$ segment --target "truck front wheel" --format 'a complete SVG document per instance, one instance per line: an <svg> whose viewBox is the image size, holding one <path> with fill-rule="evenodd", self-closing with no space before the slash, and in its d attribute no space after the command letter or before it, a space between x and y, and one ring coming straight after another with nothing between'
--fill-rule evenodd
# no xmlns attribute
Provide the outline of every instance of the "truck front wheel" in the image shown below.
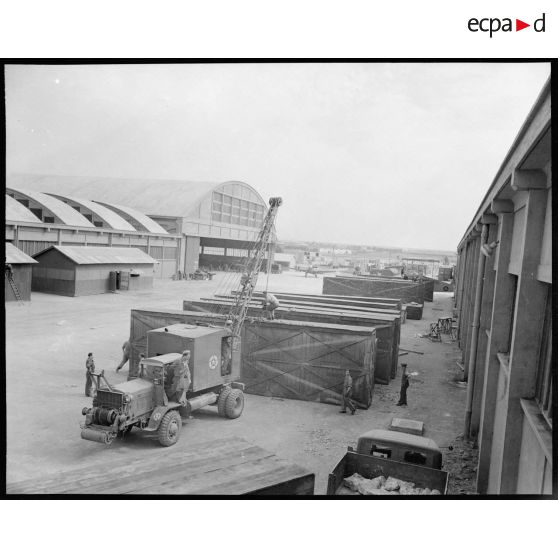
<svg viewBox="0 0 558 558"><path fill-rule="evenodd" d="M232 389L228 395L226 400L225 407L225 414L227 418L231 419L235 419L239 417L242 413L244 406L244 393L239 389Z"/></svg>
<svg viewBox="0 0 558 558"><path fill-rule="evenodd" d="M182 424L181 415L176 411L172 410L165 415L162 420L158 430L158 440L160 444L166 447L174 445L178 440Z"/></svg>
<svg viewBox="0 0 558 558"><path fill-rule="evenodd" d="M226 405L227 399L232 390L228 385L221 390L221 392L219 393L217 405L218 409L218 415L222 417L226 417Z"/></svg>

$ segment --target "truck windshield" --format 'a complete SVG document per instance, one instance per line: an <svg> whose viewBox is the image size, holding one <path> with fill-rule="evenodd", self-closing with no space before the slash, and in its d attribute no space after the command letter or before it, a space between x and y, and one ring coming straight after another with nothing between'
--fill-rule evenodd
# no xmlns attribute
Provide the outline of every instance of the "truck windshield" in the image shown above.
<svg viewBox="0 0 558 558"><path fill-rule="evenodd" d="M148 365L143 365L144 377L149 380L153 380L154 379L163 377L163 370L162 366Z"/></svg>
<svg viewBox="0 0 558 558"><path fill-rule="evenodd" d="M404 455L404 460L410 463L421 465L426 464L427 460L427 456L421 452L415 451L406 451Z"/></svg>

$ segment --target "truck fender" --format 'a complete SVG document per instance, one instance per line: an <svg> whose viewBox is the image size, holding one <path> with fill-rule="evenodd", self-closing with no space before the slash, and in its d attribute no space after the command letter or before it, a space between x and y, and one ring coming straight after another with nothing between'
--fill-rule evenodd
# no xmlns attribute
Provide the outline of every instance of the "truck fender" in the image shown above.
<svg viewBox="0 0 558 558"><path fill-rule="evenodd" d="M161 422L163 418L169 409L167 406L156 406L153 411L150 417L148 425L144 430L149 431L154 431L158 429Z"/></svg>

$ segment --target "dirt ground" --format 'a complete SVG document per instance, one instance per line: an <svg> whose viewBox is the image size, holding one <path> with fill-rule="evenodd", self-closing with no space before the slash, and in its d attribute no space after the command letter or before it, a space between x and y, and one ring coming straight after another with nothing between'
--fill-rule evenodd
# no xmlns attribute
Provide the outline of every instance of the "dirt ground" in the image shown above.
<svg viewBox="0 0 558 558"><path fill-rule="evenodd" d="M80 439L81 409L92 401L84 395L85 361L88 352L93 352L97 370L104 369L109 382L125 381L127 367L117 376L115 369L121 357L121 344L129 335L130 309L135 308L158 308L181 309L182 299L211 296L227 287L229 277L221 272L211 281L156 281L153 291L128 292L71 298L33 292L31 303L6 305L7 483L25 480L125 456L137 460L154 452L179 451L193 441L213 440L231 435L240 436L316 473L315 494L325 494L328 474L360 434L370 429L388 427L393 417L411 418L425 422L425 435L434 439L441 447L454 446L454 451L445 450L445 468L451 474L450 493L474 493L475 461L472 445L459 440L463 425L466 391L455 382L460 372L455 363L459 356L457 345L445 336L440 344L418 336L427 331L429 323L444 315L451 315L452 299L451 293L435 293L434 303L426 303L422 321L408 320L402 327L401 350L410 349L424 354L409 353L400 357L399 362L406 362L412 375L407 407L397 407L400 375L387 386L376 386L373 403L369 410L358 410L355 416L340 414L338 407L325 404L247 395L244 413L238 420L220 419L213 407L200 410L184 423L181 437L176 446L166 449L160 447L155 437L135 430L124 441L118 440L108 447ZM304 273L289 272L269 277L269 291L321 293L322 278L304 277ZM267 276L261 275L257 288L265 288Z"/></svg>

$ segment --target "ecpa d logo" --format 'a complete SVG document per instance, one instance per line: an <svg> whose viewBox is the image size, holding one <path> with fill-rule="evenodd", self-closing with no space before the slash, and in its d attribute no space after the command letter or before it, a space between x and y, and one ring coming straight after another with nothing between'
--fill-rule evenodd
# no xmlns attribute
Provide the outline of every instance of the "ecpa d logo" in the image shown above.
<svg viewBox="0 0 558 558"><path fill-rule="evenodd" d="M545 32L545 13L543 13L541 17L535 20L532 25L519 19L515 18L515 27L514 27L512 18L472 18L468 20L468 30L472 32L488 32L490 39L496 32L518 32L531 26L536 33Z"/></svg>

